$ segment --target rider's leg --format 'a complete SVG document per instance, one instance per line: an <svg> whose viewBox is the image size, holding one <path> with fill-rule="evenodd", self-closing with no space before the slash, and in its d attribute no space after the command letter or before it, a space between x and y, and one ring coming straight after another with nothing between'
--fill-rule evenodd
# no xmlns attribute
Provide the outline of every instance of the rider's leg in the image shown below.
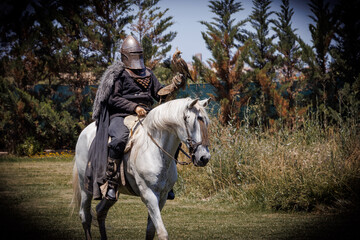
<svg viewBox="0 0 360 240"><path fill-rule="evenodd" d="M120 174L119 170L122 156L123 156L123 152L127 143L129 132L128 128L124 124L124 117L115 117L110 120L109 131L109 136L111 137L111 141L109 144L109 151L106 172L106 179L108 183L108 187L106 195L107 198L114 201L116 200L117 190L119 182Z"/></svg>

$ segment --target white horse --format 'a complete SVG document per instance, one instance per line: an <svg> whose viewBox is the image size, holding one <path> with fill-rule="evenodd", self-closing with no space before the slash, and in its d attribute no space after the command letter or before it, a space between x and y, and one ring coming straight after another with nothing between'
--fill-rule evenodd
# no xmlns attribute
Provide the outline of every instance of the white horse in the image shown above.
<svg viewBox="0 0 360 240"><path fill-rule="evenodd" d="M170 157L174 155L181 141L184 142L191 151L193 165L202 167L206 165L210 158L207 130L209 119L205 109L210 99L200 101L187 98L170 101L158 106L151 111L136 130L130 140L132 144L131 150L125 154L123 158L126 178L127 182L131 187L136 196L140 196L142 200L148 209L148 220L146 232L146 239L153 239L156 232L159 239L168 239L168 234L166 230L160 213L167 199L168 192L172 189L177 179L177 173L176 162ZM85 170L88 160L88 154L89 148L96 133L96 126L93 122L81 132L76 147L75 161L73 178L74 192L74 199L80 207L79 214L85 231L86 239L91 239L90 229L92 217L91 212L91 204L92 196L85 190L84 185ZM106 239L105 218L101 224L98 217L100 231L102 239Z"/></svg>

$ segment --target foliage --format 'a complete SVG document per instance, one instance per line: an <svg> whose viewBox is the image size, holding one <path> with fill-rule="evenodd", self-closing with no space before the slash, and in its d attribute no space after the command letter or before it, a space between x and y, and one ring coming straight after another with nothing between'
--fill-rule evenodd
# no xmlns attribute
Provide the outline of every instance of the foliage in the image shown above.
<svg viewBox="0 0 360 240"><path fill-rule="evenodd" d="M360 53L359 55L360 49L360 19L358 16L360 9L360 1L358 0L348 1L340 1L335 10L335 17L340 21L335 31L335 43L330 52L331 56L334 60L332 61L330 66L334 75L335 92L341 91L341 90L347 82L351 88L359 93L360 87ZM331 106L338 111L340 111L339 107L333 100ZM359 99L360 95L357 95L357 99Z"/></svg>
<svg viewBox="0 0 360 240"><path fill-rule="evenodd" d="M332 85L332 80L330 75L328 71L327 72L328 64L327 66L331 42L334 37L336 27L338 23L333 14L329 8L329 4L324 2L324 0L312 0L309 5L311 10L313 14L309 17L314 21L315 24L310 24L309 27L310 33L311 33L313 46L315 50L315 64L313 64L312 69L313 73L312 74L312 82L308 81L313 92L312 100L312 104L316 105L317 99L321 100L326 106L329 99L335 97L328 94Z"/></svg>
<svg viewBox="0 0 360 240"><path fill-rule="evenodd" d="M160 82L161 83L165 85L170 84L173 76L173 73L170 66L170 59L168 58L163 62L156 65L156 66L153 70L154 74Z"/></svg>
<svg viewBox="0 0 360 240"><path fill-rule="evenodd" d="M315 48L316 54L316 59L317 63L321 70L321 74L325 74L328 55L329 50L331 42L334 36L336 20L335 20L333 15L329 9L329 3L327 3L323 0L311 0L310 4L309 4L311 12L314 14L309 17L314 21L315 25L310 23L309 28L312 37L312 41Z"/></svg>
<svg viewBox="0 0 360 240"><path fill-rule="evenodd" d="M80 130L77 123L70 115L68 111L57 111L54 106L51 100L39 101L29 94L9 84L3 78L0 84L1 114L0 131L2 137L0 143L0 149L6 149L12 153L31 155L36 153L45 147L59 149L74 146L77 136Z"/></svg>
<svg viewBox="0 0 360 240"><path fill-rule="evenodd" d="M274 54L275 48L272 42L275 36L269 36L270 25L271 21L270 16L275 13L269 9L272 2L271 0L253 0L254 7L249 18L250 23L255 32L246 31L248 38L252 39L253 45L252 43L251 49L247 63L253 68L263 69L268 63L272 64L275 60Z"/></svg>
<svg viewBox="0 0 360 240"><path fill-rule="evenodd" d="M166 54L170 51L171 47L170 42L176 37L177 33L172 31L166 33L169 27L170 27L174 24L172 16L165 16L169 9L168 8L163 11L160 10L160 7L156 6L160 0L137 0L133 2L138 9L138 11L133 24L132 22L130 29L133 35L137 36L139 41L142 45L144 52L144 57L145 65L153 69L159 62L165 58Z"/></svg>
<svg viewBox="0 0 360 240"><path fill-rule="evenodd" d="M277 13L278 19L274 21L275 27L271 28L276 32L276 36L280 39L276 45L276 48L278 52L278 60L275 67L278 73L277 78L281 85L281 89L278 91L274 91L274 101L279 117L289 126L294 124L296 115L301 112L305 113L304 106L298 106L297 99L301 95L300 92L304 86L304 79L300 73L300 57L301 55L300 46L297 42L296 29L292 29L292 19L294 12L293 8L290 9L289 0L282 0L281 11ZM299 111L297 107L303 107Z"/></svg>
<svg viewBox="0 0 360 240"><path fill-rule="evenodd" d="M209 9L217 16L213 18L214 22L199 21L202 25L206 26L207 30L206 32L202 32L202 35L207 47L211 52L213 58L208 61L209 69L202 67L201 62L195 59L196 71L202 71L203 78L217 89L217 101L220 101L221 109L220 121L224 124L228 122L232 113L238 113L242 102L236 101L237 97L244 86L243 72L244 62L244 54L246 51L246 45L239 46L243 39L243 37L240 33L241 29L244 25L246 21L242 21L235 23L235 19L232 18L232 15L242 10L241 3L230 0L220 0L218 1L210 1Z"/></svg>
<svg viewBox="0 0 360 240"><path fill-rule="evenodd" d="M277 58L274 54L276 50L273 41L276 35L270 36L270 31L271 15L275 13L270 10L270 4L273 2L269 0L253 0L254 5L253 10L250 16L250 22L255 32L247 32L251 45L247 62L253 70L250 77L253 84L253 88L250 95L255 97L253 104L258 105L260 112L262 124L266 127L269 127L270 119L276 119L280 114L273 110L276 103L276 97L281 99L277 103L284 102L282 96L278 92L273 79L275 79L275 66Z"/></svg>
<svg viewBox="0 0 360 240"><path fill-rule="evenodd" d="M125 28L134 18L131 7L132 1L128 0L119 1L113 0L108 1L94 0L89 1L89 11L85 12L85 21L87 25L84 31L89 40L89 44L96 46L94 49L99 57L100 66L106 67L116 59L117 52L120 47L120 42L126 37ZM92 67L96 67L94 64Z"/></svg>
<svg viewBox="0 0 360 240"><path fill-rule="evenodd" d="M1 52L2 76L11 78L18 88L25 90L39 82L46 83L50 85L59 84L69 84L76 98L73 102L77 110L76 116L81 115L81 103L85 101L84 96L80 93L84 87L93 83L100 74L115 58L115 54L120 38L125 36L123 28L133 17L129 15L130 7L129 1L106 1L106 2L94 0L70 1L65 0L57 1L45 1L41 0L18 6L16 2L7 2L10 11L4 11L4 28L1 28L1 40L5 45ZM10 23L8 16L15 21Z"/></svg>

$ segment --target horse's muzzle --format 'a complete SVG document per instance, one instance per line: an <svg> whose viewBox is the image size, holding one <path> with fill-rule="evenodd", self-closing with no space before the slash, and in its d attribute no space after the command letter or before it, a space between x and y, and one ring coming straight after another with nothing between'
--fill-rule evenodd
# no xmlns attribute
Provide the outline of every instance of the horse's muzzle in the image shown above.
<svg viewBox="0 0 360 240"><path fill-rule="evenodd" d="M211 157L211 156L207 147L199 147L195 153L195 158L193 162L195 166L199 167L203 167L206 166L209 161Z"/></svg>
<svg viewBox="0 0 360 240"><path fill-rule="evenodd" d="M198 167L199 165L201 167L206 166L210 159L204 156L203 155L200 159Z"/></svg>

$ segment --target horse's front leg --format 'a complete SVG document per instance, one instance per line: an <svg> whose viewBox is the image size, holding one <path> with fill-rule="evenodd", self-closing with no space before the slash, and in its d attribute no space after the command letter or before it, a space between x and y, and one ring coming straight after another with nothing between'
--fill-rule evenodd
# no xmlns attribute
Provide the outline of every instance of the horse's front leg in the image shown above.
<svg viewBox="0 0 360 240"><path fill-rule="evenodd" d="M146 239L154 239L155 233L155 229L156 231L154 224L151 219L149 213L148 217L147 226L146 235ZM165 195L164 197L162 197L160 201L159 206L160 211L161 211L165 204L167 199Z"/></svg>
<svg viewBox="0 0 360 240"><path fill-rule="evenodd" d="M159 239L162 240L168 239L168 235L161 217L161 210L164 205L166 201L166 198L160 200L160 194L156 193L155 194L152 190L148 189L144 195L143 193L142 199L148 209L148 224L146 234L146 239L153 239L155 235L155 229Z"/></svg>

